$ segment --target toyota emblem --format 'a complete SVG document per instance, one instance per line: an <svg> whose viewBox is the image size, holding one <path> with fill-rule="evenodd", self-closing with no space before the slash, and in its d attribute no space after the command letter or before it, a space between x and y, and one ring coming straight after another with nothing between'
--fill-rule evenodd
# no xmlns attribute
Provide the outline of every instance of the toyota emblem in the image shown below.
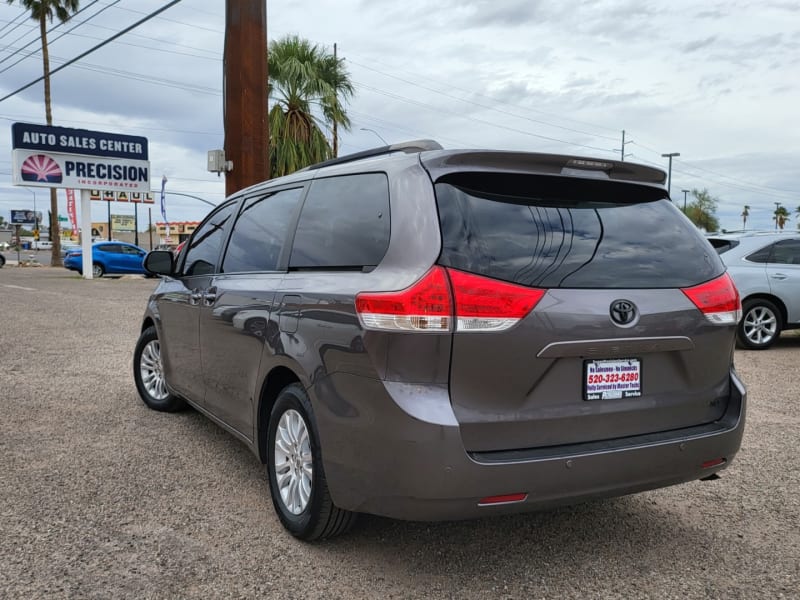
<svg viewBox="0 0 800 600"><path fill-rule="evenodd" d="M625 300L616 300L611 304L610 311L610 316L615 323L622 326L630 325L634 322L637 316L637 311L635 306L631 301Z"/></svg>

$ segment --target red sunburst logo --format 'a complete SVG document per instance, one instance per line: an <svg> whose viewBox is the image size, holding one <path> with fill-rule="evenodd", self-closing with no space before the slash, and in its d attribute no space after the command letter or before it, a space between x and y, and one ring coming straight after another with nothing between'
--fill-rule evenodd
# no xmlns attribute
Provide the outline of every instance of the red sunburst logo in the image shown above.
<svg viewBox="0 0 800 600"><path fill-rule="evenodd" d="M62 172L57 162L47 155L40 154L29 156L23 163L21 169L22 180L36 182L61 183L63 178Z"/></svg>

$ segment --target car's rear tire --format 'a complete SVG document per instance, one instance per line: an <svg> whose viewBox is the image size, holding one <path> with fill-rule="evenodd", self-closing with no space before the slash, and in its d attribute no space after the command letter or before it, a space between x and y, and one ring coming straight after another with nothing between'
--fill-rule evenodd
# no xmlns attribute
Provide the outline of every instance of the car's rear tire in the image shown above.
<svg viewBox="0 0 800 600"><path fill-rule="evenodd" d="M186 407L185 401L169 392L164 375L159 340L155 326L150 326L142 332L136 345L134 353L134 378L137 389L142 400L151 409L163 412L175 412Z"/></svg>
<svg viewBox="0 0 800 600"><path fill-rule="evenodd" d="M783 326L782 314L775 304L765 299L756 299L746 300L743 304L743 315L737 327L737 341L739 346L746 349L761 350L766 349L773 345L779 337Z"/></svg>
<svg viewBox="0 0 800 600"><path fill-rule="evenodd" d="M356 520L357 513L341 509L334 505L330 495L322 464L319 438L310 401L302 386L296 383L288 386L280 392L271 413L267 444L268 453L266 469L269 480L272 501L281 523L294 537L309 541L337 536L349 530Z"/></svg>
<svg viewBox="0 0 800 600"><path fill-rule="evenodd" d="M99 278L103 277L104 273L104 271L103 266L97 263L93 263L92 267L93 277L95 278Z"/></svg>

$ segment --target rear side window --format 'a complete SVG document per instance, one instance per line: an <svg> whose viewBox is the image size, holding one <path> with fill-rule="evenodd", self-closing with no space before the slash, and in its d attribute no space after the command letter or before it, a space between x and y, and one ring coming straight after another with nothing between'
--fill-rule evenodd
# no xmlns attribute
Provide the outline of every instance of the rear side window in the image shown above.
<svg viewBox="0 0 800 600"><path fill-rule="evenodd" d="M770 258L773 252L774 244L770 244L751 254L746 257L746 260L756 263L766 263L770 262Z"/></svg>
<svg viewBox="0 0 800 600"><path fill-rule="evenodd" d="M390 232L390 209L387 177L381 173L372 173L326 178L313 181L303 206L295 236L289 267L297 269L306 268L361 268L377 266L385 254L388 247Z"/></svg>
<svg viewBox="0 0 800 600"><path fill-rule="evenodd" d="M718 254L722 254L734 248L739 245L739 242L735 240L715 238L708 238L708 240L715 249Z"/></svg>
<svg viewBox="0 0 800 600"><path fill-rule="evenodd" d="M273 271L278 269L281 251L284 245L299 202L302 196L303 188L295 188L279 191L263 197L248 199L244 204L234 227L223 262L222 271L227 273L236 272Z"/></svg>
<svg viewBox="0 0 800 600"><path fill-rule="evenodd" d="M724 268L717 254L699 232L684 218L659 189L599 180L579 180L560 177L482 174L476 176L467 174L435 184L442 235L441 265L529 286L551 288L670 288L691 286L711 279L721 274Z"/></svg>
<svg viewBox="0 0 800 600"><path fill-rule="evenodd" d="M769 262L783 264L800 264L800 240L783 240L774 244L772 255Z"/></svg>

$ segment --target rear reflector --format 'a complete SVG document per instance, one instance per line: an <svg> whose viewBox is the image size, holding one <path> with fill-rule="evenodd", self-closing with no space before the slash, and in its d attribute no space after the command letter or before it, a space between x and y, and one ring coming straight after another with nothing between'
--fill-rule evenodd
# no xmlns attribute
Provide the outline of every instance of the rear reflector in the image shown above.
<svg viewBox="0 0 800 600"><path fill-rule="evenodd" d="M364 328L369 329L397 331L444 332L496 332L508 329L528 315L545 294L546 290L526 287L435 265L417 282L404 290L393 292L361 292L356 297L356 310Z"/></svg>
<svg viewBox="0 0 800 600"><path fill-rule="evenodd" d="M706 461L701 464L701 469L707 469L722 465L726 463L726 458L719 458Z"/></svg>
<svg viewBox="0 0 800 600"><path fill-rule="evenodd" d="M517 493L513 494L501 495L487 497L482 499L478 502L478 506L489 506L493 505L515 503L524 501L527 497L527 493Z"/></svg>
<svg viewBox="0 0 800 600"><path fill-rule="evenodd" d="M741 303L738 291L729 275L726 273L711 281L689 288L682 289L683 293L701 310L709 321L715 324L723 325L736 324L741 317Z"/></svg>

